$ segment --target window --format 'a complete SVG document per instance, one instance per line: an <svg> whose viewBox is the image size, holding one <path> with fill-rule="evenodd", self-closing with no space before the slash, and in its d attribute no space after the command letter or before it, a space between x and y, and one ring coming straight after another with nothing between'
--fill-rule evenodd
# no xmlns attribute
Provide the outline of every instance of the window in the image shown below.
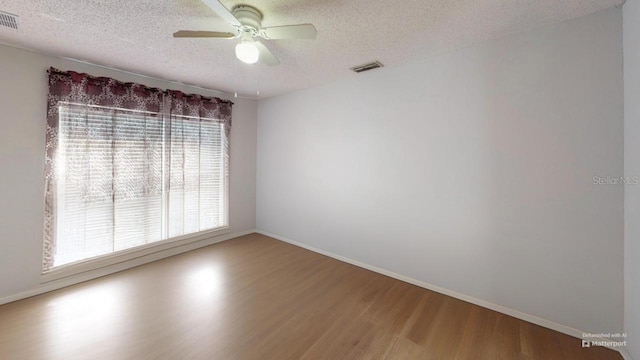
<svg viewBox="0 0 640 360"><path fill-rule="evenodd" d="M181 93L161 93L163 106L149 107L130 106L126 108L68 101L50 100L47 154L47 161L51 163L47 173L44 270L198 232L228 227L228 138L230 122L220 120L217 112L193 111L194 98L184 98ZM88 86L80 84L78 90L84 94ZM140 95L134 88L129 94ZM73 100L74 95L61 98ZM200 104L202 99L198 97L195 102ZM97 79L86 76L89 81ZM170 104L171 100L180 106Z"/></svg>

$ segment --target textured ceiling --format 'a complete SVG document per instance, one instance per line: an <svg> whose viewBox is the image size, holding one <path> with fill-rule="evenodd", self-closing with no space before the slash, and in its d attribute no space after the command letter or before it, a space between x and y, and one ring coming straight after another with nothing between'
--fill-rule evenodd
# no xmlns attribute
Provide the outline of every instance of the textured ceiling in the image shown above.
<svg viewBox="0 0 640 360"><path fill-rule="evenodd" d="M36 50L49 54L78 59L150 76L253 97L260 91L260 97L268 97L322 84L350 76L359 76L349 71L350 67L374 60L393 66L431 53L459 47L592 13L620 4L623 0L375 0L221 0L228 9L240 3L256 6L264 13L263 27L312 22L319 32L316 40L290 40L264 41L283 64L276 67L246 65L235 60L234 47L236 40L202 39L174 39L171 34L177 30L233 30L221 18L199 0L0 0L0 11L20 15L20 30L0 27L0 43Z"/></svg>

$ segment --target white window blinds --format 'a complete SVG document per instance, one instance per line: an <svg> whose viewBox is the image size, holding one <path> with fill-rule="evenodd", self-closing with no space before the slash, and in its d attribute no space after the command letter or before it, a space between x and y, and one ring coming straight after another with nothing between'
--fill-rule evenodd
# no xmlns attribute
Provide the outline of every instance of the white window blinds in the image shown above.
<svg viewBox="0 0 640 360"><path fill-rule="evenodd" d="M136 111L97 106L60 103L58 109L59 118L55 176L56 184L56 242L53 267L184 235L227 226L227 149L224 124L214 120L181 116L169 116L159 113Z"/></svg>

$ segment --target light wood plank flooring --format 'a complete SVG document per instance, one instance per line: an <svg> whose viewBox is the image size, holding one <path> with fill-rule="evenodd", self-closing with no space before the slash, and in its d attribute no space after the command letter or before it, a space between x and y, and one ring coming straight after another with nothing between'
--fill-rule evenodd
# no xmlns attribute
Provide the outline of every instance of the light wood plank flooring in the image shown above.
<svg viewBox="0 0 640 360"><path fill-rule="evenodd" d="M88 282L0 307L0 359L137 359L397 359L622 359L617 352L603 348L582 348L580 340L492 311L393 279L260 235L253 234Z"/></svg>

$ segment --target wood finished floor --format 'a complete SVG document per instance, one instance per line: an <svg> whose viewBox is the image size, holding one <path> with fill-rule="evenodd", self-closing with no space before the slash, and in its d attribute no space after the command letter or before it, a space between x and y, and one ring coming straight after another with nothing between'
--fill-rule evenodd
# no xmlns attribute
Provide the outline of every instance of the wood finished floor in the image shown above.
<svg viewBox="0 0 640 360"><path fill-rule="evenodd" d="M36 297L0 306L0 359L137 359L438 359L622 359L618 353L605 348L581 348L581 340L353 266L261 235L253 234Z"/></svg>

